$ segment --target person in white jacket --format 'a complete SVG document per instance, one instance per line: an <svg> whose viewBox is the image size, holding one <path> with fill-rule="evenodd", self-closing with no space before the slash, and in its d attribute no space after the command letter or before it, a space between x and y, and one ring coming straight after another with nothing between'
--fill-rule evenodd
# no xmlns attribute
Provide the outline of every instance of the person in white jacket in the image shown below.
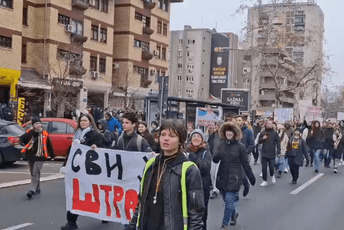
<svg viewBox="0 0 344 230"><path fill-rule="evenodd" d="M285 127L282 125L278 124L277 127L280 138L281 152L279 156L277 156L277 163L278 171L277 178L280 178L283 171L289 170L286 167L285 157L286 157L287 148L289 139L287 134L285 132Z"/></svg>

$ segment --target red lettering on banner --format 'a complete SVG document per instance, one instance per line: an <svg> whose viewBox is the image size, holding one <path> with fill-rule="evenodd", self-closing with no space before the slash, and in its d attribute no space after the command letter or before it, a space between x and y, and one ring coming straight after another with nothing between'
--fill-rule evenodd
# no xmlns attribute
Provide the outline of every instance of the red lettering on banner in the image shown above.
<svg viewBox="0 0 344 230"><path fill-rule="evenodd" d="M131 220L131 215L130 210L134 211L132 212L134 213L138 203L138 195L136 191L134 190L129 190L126 192L125 199L125 211L127 220Z"/></svg>
<svg viewBox="0 0 344 230"><path fill-rule="evenodd" d="M123 199L124 193L124 192L123 188L118 186L114 186L114 196L113 203L116 210L116 216L117 218L121 218L120 210L119 210L117 202L119 202Z"/></svg>
<svg viewBox="0 0 344 230"><path fill-rule="evenodd" d="M84 201L80 200L80 188L79 181L76 177L73 180L73 209L76 210L84 211L99 214L100 210L99 190L98 186L94 184L92 185L93 191L94 203L92 200L92 194L88 193L85 193L85 199Z"/></svg>
<svg viewBox="0 0 344 230"><path fill-rule="evenodd" d="M110 217L111 217L112 214L111 209L110 203L109 200L109 192L113 191L112 190L112 187L111 186L101 185L100 184L100 189L105 191L105 197L106 211L106 215Z"/></svg>

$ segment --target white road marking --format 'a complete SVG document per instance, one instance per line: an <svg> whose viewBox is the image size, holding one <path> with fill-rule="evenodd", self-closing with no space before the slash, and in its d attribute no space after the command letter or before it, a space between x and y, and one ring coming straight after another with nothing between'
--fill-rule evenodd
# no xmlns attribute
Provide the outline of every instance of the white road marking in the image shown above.
<svg viewBox="0 0 344 230"><path fill-rule="evenodd" d="M30 172L26 171L19 171L13 172L7 171L9 172L4 171L0 171L0 174L30 174ZM41 173L41 175L47 174L45 175L51 175L55 173Z"/></svg>
<svg viewBox="0 0 344 230"><path fill-rule="evenodd" d="M323 173L319 173L319 174L308 181L296 189L289 194L295 195L302 191L304 189L311 184L317 180L325 174Z"/></svg>
<svg viewBox="0 0 344 230"><path fill-rule="evenodd" d="M14 230L26 227L34 224L32 223L26 223L22 224L15 226L3 229L1 230Z"/></svg>
<svg viewBox="0 0 344 230"><path fill-rule="evenodd" d="M27 179L25 180L17 181L5 183L0 184L0 189L10 187L22 185L26 184L30 184L31 183L31 179ZM40 180L42 182L54 180L59 179L61 179L65 177L65 175L63 174L57 173L59 174L54 174L50 176L45 177L41 177Z"/></svg>

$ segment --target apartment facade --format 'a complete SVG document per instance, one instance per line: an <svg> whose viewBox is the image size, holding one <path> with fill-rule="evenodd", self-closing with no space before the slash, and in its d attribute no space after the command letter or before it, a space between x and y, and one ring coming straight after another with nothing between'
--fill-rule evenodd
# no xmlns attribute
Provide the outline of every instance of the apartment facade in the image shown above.
<svg viewBox="0 0 344 230"><path fill-rule="evenodd" d="M295 66L290 69L292 73L293 70L303 68L305 72L310 69L317 63L320 67L323 63L324 21L324 15L319 6L310 2L306 3L299 3L290 5L286 4L280 4L262 5L248 9L248 24L250 28L258 28L259 25L270 25L274 28L278 28L280 31L284 31L284 36L297 37L301 38L303 42L294 42L286 43L282 48L286 55L282 54L284 60L291 61L290 66ZM261 57L253 52L252 61L251 98L252 108L263 113L266 111L273 111L277 106L282 107L297 108L298 105L297 100L311 100L313 105L320 106L321 98L321 91L322 71L313 71L301 84L302 86L290 92L286 92L280 104L276 106L275 95L275 82L270 72L263 66ZM267 36L262 29L255 29L249 34L245 49L258 50ZM270 49L266 54L273 56L274 51ZM285 85L295 84L295 82L288 80ZM313 42L306 42L311 38ZM314 80L306 82L307 80L313 78Z"/></svg>
<svg viewBox="0 0 344 230"><path fill-rule="evenodd" d="M131 97L135 94L142 98L147 96L148 92L158 92L158 76L168 76L168 55L170 32L170 7L172 3L183 2L183 0L160 0L154 1L144 0L117 0L115 7L114 48L114 70L113 72L114 86L119 89L118 92L127 91Z"/></svg>
<svg viewBox="0 0 344 230"><path fill-rule="evenodd" d="M184 26L184 30L180 31L172 31L170 42L171 47L170 52L170 66L169 89L169 95L175 97L195 99L205 100L209 99L209 87L211 44L212 32L208 29L192 29L191 26Z"/></svg>
<svg viewBox="0 0 344 230"><path fill-rule="evenodd" d="M31 102L31 109L35 112L39 111L39 115L44 116L45 110L51 106L51 95L52 81L64 87L70 87L72 92L65 97L77 97L77 109L84 112L89 99L100 106L108 107L108 95L112 85L113 40L114 24L114 1L102 0L89 1L75 0L53 0L49 1L39 0L21 0L15 1L7 0L1 2L0 11L1 25L0 35L12 40L10 47L1 47L0 67L18 71L20 78L17 85L17 95L11 93L11 97L25 97L27 102ZM44 94L44 106L35 104L34 97ZM7 103L5 99L1 102ZM5 7L3 2L7 2Z"/></svg>

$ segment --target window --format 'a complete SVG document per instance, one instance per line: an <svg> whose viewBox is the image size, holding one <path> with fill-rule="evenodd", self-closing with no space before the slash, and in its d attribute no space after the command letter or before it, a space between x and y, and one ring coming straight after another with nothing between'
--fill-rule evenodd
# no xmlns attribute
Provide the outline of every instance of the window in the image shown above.
<svg viewBox="0 0 344 230"><path fill-rule="evenodd" d="M95 0L95 9L99 10L100 5L100 1L99 3L100 0Z"/></svg>
<svg viewBox="0 0 344 230"><path fill-rule="evenodd" d="M166 48L162 48L161 57L162 60L166 60Z"/></svg>
<svg viewBox="0 0 344 230"><path fill-rule="evenodd" d="M97 57L91 56L90 59L90 70L93 71L97 71Z"/></svg>
<svg viewBox="0 0 344 230"><path fill-rule="evenodd" d="M167 24L164 23L163 26L163 35L166 36L167 36Z"/></svg>
<svg viewBox="0 0 344 230"><path fill-rule="evenodd" d="M10 37L0 36L0 47L11 48L12 46L12 38Z"/></svg>
<svg viewBox="0 0 344 230"><path fill-rule="evenodd" d="M177 77L177 82L180 86L182 82L182 77L183 76L179 75Z"/></svg>
<svg viewBox="0 0 344 230"><path fill-rule="evenodd" d="M106 59L100 58L99 61L99 72L104 73L106 72Z"/></svg>
<svg viewBox="0 0 344 230"><path fill-rule="evenodd" d="M182 64L180 63L178 63L178 72L181 72L182 70Z"/></svg>
<svg viewBox="0 0 344 230"><path fill-rule="evenodd" d="M180 50L178 52L178 57L182 57L182 52L184 51Z"/></svg>
<svg viewBox="0 0 344 230"><path fill-rule="evenodd" d="M92 40L97 41L98 41L98 26L96 25L92 25L92 29L91 27L92 33Z"/></svg>
<svg viewBox="0 0 344 230"><path fill-rule="evenodd" d="M166 73L163 71L161 71L161 76L165 76Z"/></svg>
<svg viewBox="0 0 344 230"><path fill-rule="evenodd" d="M52 122L51 133L56 134L65 134L67 130L67 126L66 123L58 122Z"/></svg>
<svg viewBox="0 0 344 230"><path fill-rule="evenodd" d="M13 0L0 0L0 6L2 6L8 8L13 8Z"/></svg>
<svg viewBox="0 0 344 230"><path fill-rule="evenodd" d="M165 0L158 0L158 8L163 9L163 1Z"/></svg>
<svg viewBox="0 0 344 230"><path fill-rule="evenodd" d="M146 27L150 28L150 18L137 12L135 12L135 19L142 22L144 27Z"/></svg>
<svg viewBox="0 0 344 230"><path fill-rule="evenodd" d="M158 20L157 31L158 34L162 34L162 23L163 22L159 21Z"/></svg>
<svg viewBox="0 0 344 230"><path fill-rule="evenodd" d="M193 94L193 89L186 89L186 91L185 91L188 96L192 96Z"/></svg>
<svg viewBox="0 0 344 230"><path fill-rule="evenodd" d="M107 29L101 28L100 31L100 42L106 43L107 41Z"/></svg>
<svg viewBox="0 0 344 230"><path fill-rule="evenodd" d="M28 24L28 8L23 8L23 20L22 24L27 26Z"/></svg>
<svg viewBox="0 0 344 230"><path fill-rule="evenodd" d="M183 39L179 39L179 44L183 44Z"/></svg>
<svg viewBox="0 0 344 230"><path fill-rule="evenodd" d="M74 34L83 35L83 24L80 22L73 20L72 21L73 32Z"/></svg>
<svg viewBox="0 0 344 230"><path fill-rule="evenodd" d="M242 60L247 61L251 61L251 55L244 55L244 59Z"/></svg>
<svg viewBox="0 0 344 230"><path fill-rule="evenodd" d="M195 44L195 40L193 39L188 39L188 44Z"/></svg>
<svg viewBox="0 0 344 230"><path fill-rule="evenodd" d="M66 124L67 128L66 133L70 134L74 134L75 132L74 128L70 125L68 124Z"/></svg>
<svg viewBox="0 0 344 230"><path fill-rule="evenodd" d="M27 61L27 47L26 43L22 42L22 55L21 53L22 57L21 55L21 61L22 63L26 63Z"/></svg>
<svg viewBox="0 0 344 230"><path fill-rule="evenodd" d="M156 50L158 51L158 55L155 56L158 58L160 58L161 47L160 46L156 46Z"/></svg>
<svg viewBox="0 0 344 230"><path fill-rule="evenodd" d="M70 24L70 18L64 15L60 14L58 16L58 23L66 25Z"/></svg>
<svg viewBox="0 0 344 230"><path fill-rule="evenodd" d="M140 40L136 40L135 38L134 43L134 47L142 48L141 47L141 41Z"/></svg>
<svg viewBox="0 0 344 230"><path fill-rule="evenodd" d="M194 64L187 64L187 69L190 71L188 72L192 72L194 68Z"/></svg>
<svg viewBox="0 0 344 230"><path fill-rule="evenodd" d="M293 55L293 60L298 63L303 63L304 57L304 53L302 52L294 52Z"/></svg>
<svg viewBox="0 0 344 230"><path fill-rule="evenodd" d="M194 82L194 76L186 76L186 81L192 83Z"/></svg>
<svg viewBox="0 0 344 230"><path fill-rule="evenodd" d="M163 9L164 11L168 12L169 8L169 0L164 0L164 4Z"/></svg>
<svg viewBox="0 0 344 230"><path fill-rule="evenodd" d="M143 42L141 42L141 47L143 51L145 51L149 52L149 43Z"/></svg>
<svg viewBox="0 0 344 230"><path fill-rule="evenodd" d="M108 12L108 0L102 0L101 3L101 12L109 13Z"/></svg>

